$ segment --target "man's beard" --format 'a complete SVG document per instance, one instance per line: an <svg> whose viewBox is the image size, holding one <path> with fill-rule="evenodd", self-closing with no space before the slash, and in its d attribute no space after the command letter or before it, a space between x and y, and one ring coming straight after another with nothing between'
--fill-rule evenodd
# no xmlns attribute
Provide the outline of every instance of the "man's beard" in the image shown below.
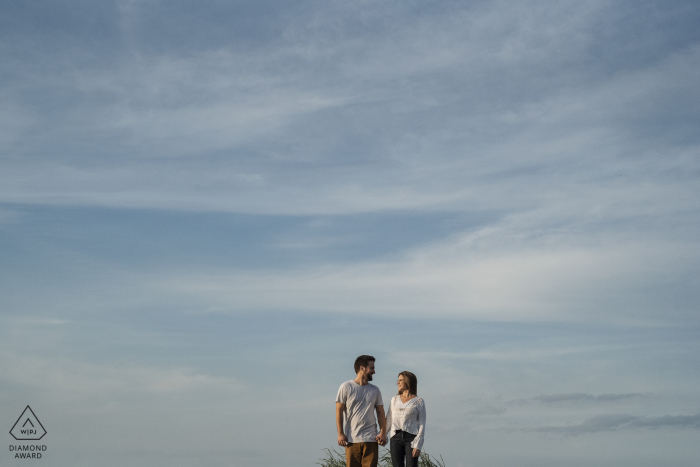
<svg viewBox="0 0 700 467"><path fill-rule="evenodd" d="M373 375L368 375L367 379L368 381L372 381L373 379Z"/></svg>

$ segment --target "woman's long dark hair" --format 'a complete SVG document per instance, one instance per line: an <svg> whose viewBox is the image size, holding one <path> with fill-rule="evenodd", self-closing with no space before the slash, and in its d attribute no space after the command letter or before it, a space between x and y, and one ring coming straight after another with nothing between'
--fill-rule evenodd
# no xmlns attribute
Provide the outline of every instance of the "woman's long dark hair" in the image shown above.
<svg viewBox="0 0 700 467"><path fill-rule="evenodd" d="M400 373L399 372L399 376L403 376L405 381L408 385L408 390L409 394L417 395L417 378L412 372L404 371Z"/></svg>

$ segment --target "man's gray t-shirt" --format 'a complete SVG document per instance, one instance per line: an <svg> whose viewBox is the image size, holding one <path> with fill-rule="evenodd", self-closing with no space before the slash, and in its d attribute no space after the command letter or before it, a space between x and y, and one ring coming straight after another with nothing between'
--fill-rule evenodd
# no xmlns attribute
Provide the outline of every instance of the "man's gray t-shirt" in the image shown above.
<svg viewBox="0 0 700 467"><path fill-rule="evenodd" d="M342 403L346 405L345 421L344 430L349 442L375 442L377 434L375 411L375 406L383 406L381 394L377 387L369 383L365 385L359 385L353 379L342 384L339 389L336 399L336 403Z"/></svg>

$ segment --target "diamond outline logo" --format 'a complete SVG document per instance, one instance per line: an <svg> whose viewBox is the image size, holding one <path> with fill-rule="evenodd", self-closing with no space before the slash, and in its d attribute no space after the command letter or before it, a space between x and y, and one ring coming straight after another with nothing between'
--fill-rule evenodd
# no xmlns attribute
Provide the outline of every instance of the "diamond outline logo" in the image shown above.
<svg viewBox="0 0 700 467"><path fill-rule="evenodd" d="M23 440L39 440L45 436L47 432L28 404L27 406L15 423L9 433L18 441ZM25 427L28 421L32 428L37 429L36 435L38 435L39 431L36 426L37 424L41 429L42 433L41 436L32 438L24 437L20 436L19 439L13 432L25 415L26 415L26 419L23 424L19 427L20 429ZM28 410L31 414L26 414ZM36 423L32 422L32 418Z"/></svg>

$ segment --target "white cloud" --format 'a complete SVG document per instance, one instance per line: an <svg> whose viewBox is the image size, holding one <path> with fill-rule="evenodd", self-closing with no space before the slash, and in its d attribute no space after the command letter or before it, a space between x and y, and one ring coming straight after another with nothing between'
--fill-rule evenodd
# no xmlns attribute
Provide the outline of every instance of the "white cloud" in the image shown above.
<svg viewBox="0 0 700 467"><path fill-rule="evenodd" d="M690 415L666 415L659 417L639 417L626 414L612 414L608 415L598 415L587 420L577 425L559 426L550 426L531 428L531 431L559 433L572 436L593 433L647 428L652 429L672 428L679 429L688 428L695 429L700 428L700 414Z"/></svg>
<svg viewBox="0 0 700 467"><path fill-rule="evenodd" d="M339 41L330 19L341 21L336 5L316 13L308 22L289 24L285 40L250 53L223 47L195 54L128 54L103 69L60 68L52 74L27 68L21 89L55 87L84 97L70 102L57 119L35 114L32 138L8 137L5 150L33 155L4 162L0 183L0 199L9 202L93 205L284 214L369 212L391 209L454 210L481 208L518 209L559 204L573 210L594 196L620 209L637 208L650 198L661 209L673 209L678 201L697 209L697 194L691 181L665 180L662 174L674 171L697 171L696 147L671 144L662 137L653 145L638 139L649 127L634 120L656 115L669 97L691 93L698 62L697 48L682 50L643 67L631 67L610 75L596 73L587 81L561 70L552 74L561 78L546 91L516 93L506 105L493 90L493 79L518 66L526 66L529 73L512 81L526 91L548 76L533 64L550 61L559 64L572 54L569 43L578 44L574 57L585 57L587 44L595 39L589 27L610 4L601 2L583 6L572 3L553 8L493 4L471 10L432 15L393 25L391 34L377 36L376 31ZM347 7L368 21L383 12ZM22 106L8 97L18 93L5 93L6 108ZM14 109L5 118L16 121Z"/></svg>
<svg viewBox="0 0 700 467"><path fill-rule="evenodd" d="M75 401L88 397L93 400L105 401L126 396L153 396L173 394L200 393L213 393L233 395L240 392L244 386L232 379L206 375L189 368L168 368L133 365L112 365L83 362L65 358L22 355L15 351L3 350L0 354L1 379L24 388L34 394L42 394L42 400L65 401Z"/></svg>
<svg viewBox="0 0 700 467"><path fill-rule="evenodd" d="M673 301L672 297L660 292L660 288L684 283L689 275L697 274L695 266L699 253L697 245L627 241L624 235L617 239L612 236L597 244L586 236L587 245L575 245L570 242L576 235L526 230L521 225L513 230L507 224L488 228L444 243L416 249L395 262L369 262L281 272L250 272L175 276L151 283L162 294L181 294L189 303L198 303L202 310L229 312L248 310L285 310L458 316L484 320L578 320L640 323L679 319L688 311L689 303Z"/></svg>

